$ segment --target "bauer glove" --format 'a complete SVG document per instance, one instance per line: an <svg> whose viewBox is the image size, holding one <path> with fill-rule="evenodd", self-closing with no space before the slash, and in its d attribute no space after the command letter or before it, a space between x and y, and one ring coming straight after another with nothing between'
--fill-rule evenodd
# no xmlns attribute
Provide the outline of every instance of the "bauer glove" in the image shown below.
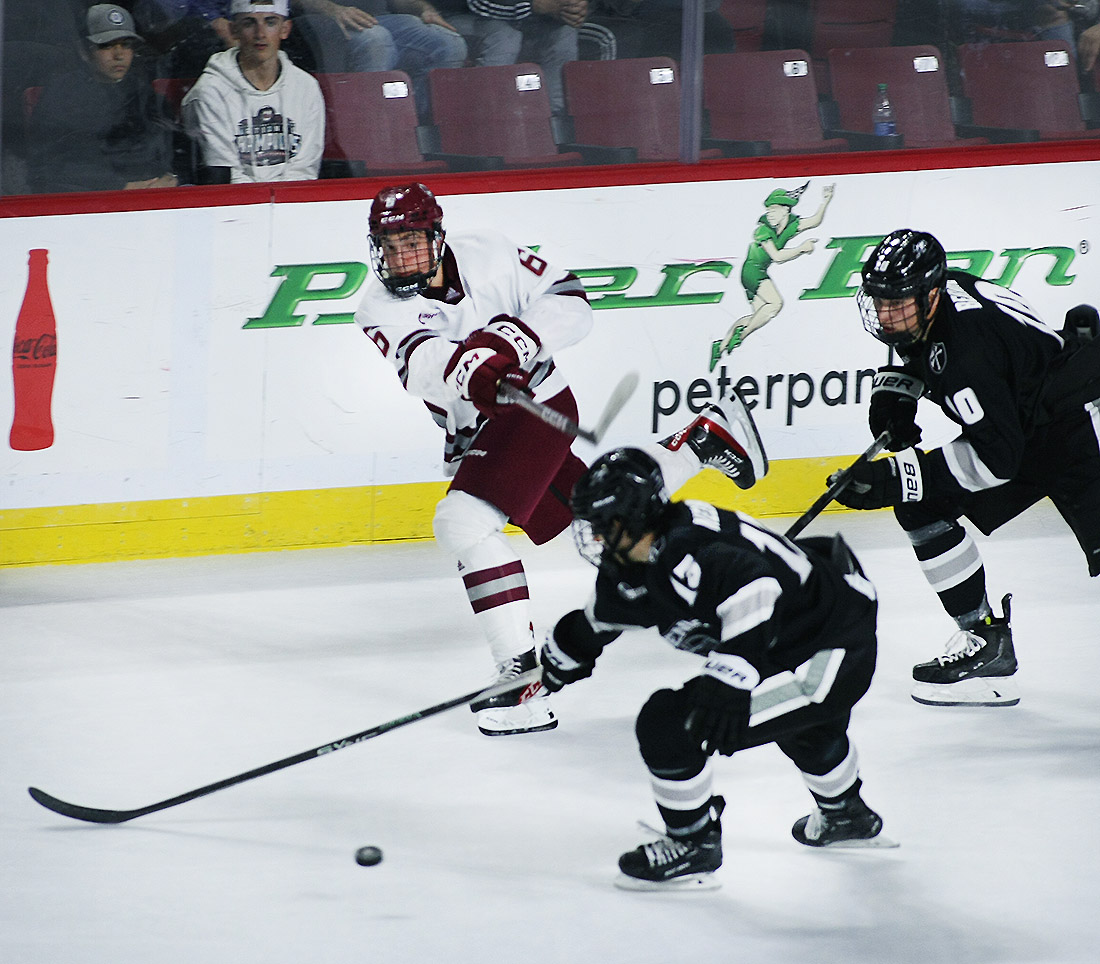
<svg viewBox="0 0 1100 964"><path fill-rule="evenodd" d="M868 421L872 436L877 438L885 431L889 432L890 440L887 447L894 452L915 446L921 440L922 432L915 422L918 402L924 390L924 382L899 367L887 366L879 369L873 380L868 415Z"/></svg>
<svg viewBox="0 0 1100 964"><path fill-rule="evenodd" d="M706 754L731 755L742 747L744 733L748 726L752 689L759 681L759 673L748 661L737 655L717 652L712 652L704 667L703 674L689 681L686 690L688 709L684 726L690 736Z"/></svg>
<svg viewBox="0 0 1100 964"><path fill-rule="evenodd" d="M924 495L923 472L923 454L910 447L895 456L854 464L850 470L851 474L849 484L835 496L837 501L850 509L876 509L922 500ZM839 473L834 473L828 480L830 485L835 481Z"/></svg>

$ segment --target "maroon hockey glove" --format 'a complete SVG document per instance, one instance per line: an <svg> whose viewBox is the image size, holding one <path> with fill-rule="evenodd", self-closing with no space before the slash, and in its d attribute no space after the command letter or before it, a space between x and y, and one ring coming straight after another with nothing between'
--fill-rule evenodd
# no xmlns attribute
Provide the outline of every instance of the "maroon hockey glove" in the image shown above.
<svg viewBox="0 0 1100 964"><path fill-rule="evenodd" d="M873 380L868 415L868 421L872 436L877 438L885 431L889 431L890 437L888 449L895 452L915 446L921 440L922 432L915 422L919 398L924 392L924 382L899 367L887 366L879 369Z"/></svg>
<svg viewBox="0 0 1100 964"><path fill-rule="evenodd" d="M851 482L835 496L837 501L850 509L876 509L898 505L904 502L922 501L924 495L923 472L923 454L912 448L899 452L897 456L854 464L851 468ZM828 479L830 486L836 478L835 474Z"/></svg>
<svg viewBox="0 0 1100 964"><path fill-rule="evenodd" d="M461 353L447 379L458 390L460 397L471 402L485 415L491 417L497 415L511 407L511 403L499 400L500 385L507 382L522 390L526 390L531 376L529 372L525 372L507 355L493 352L487 348L479 348Z"/></svg>
<svg viewBox="0 0 1100 964"><path fill-rule="evenodd" d="M482 347L490 348L494 351L508 356L520 366L526 365L533 360L541 348L541 342L536 333L518 318L502 314L494 317L487 325L470 333L461 345L464 350Z"/></svg>

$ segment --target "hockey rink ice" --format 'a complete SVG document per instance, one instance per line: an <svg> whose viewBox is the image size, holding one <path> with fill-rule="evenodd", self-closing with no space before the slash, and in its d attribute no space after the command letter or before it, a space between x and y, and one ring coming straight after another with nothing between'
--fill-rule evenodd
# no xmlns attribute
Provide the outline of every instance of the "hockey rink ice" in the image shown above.
<svg viewBox="0 0 1100 964"><path fill-rule="evenodd" d="M872 690L857 707L850 732L860 751L865 796L900 849L817 852L794 843L789 826L812 805L795 768L771 745L717 761L715 790L726 797L722 889L696 894L638 894L613 888L618 854L652 838L636 821L659 822L631 727L649 692L691 677L701 661L639 631L612 644L592 676L554 697L561 725L551 733L493 739L479 735L469 709L461 707L342 750L125 824L103 827L56 816L30 800L28 785L86 806L127 809L156 802L475 690L492 674L458 577L433 543L0 570L0 960L7 964L719 964L1096 964L1100 955L1100 593L1073 538L1049 504L1040 505L988 539L980 538L995 608L1010 590L1022 701L1016 708L931 708L909 699L910 665L939 654L952 630L889 513L827 513L806 534L844 531L880 592L880 658ZM586 598L594 575L565 536L538 550L521 538L540 633ZM384 850L380 866L357 867L353 855L364 844ZM794 520L769 520L779 532Z"/></svg>

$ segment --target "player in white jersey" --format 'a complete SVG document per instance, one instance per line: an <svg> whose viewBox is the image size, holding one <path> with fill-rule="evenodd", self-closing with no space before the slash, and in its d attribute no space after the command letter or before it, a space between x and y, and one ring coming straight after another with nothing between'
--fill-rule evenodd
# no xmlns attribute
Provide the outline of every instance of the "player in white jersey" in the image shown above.
<svg viewBox="0 0 1100 964"><path fill-rule="evenodd" d="M407 392L422 399L445 436L445 460L454 475L447 493L437 507L433 525L437 541L457 562L470 602L488 642L500 678L514 677L537 664L526 576L519 555L501 531L509 521L521 528L536 545L548 541L570 525L569 497L586 464L570 450L571 439L520 408L497 399L501 382L515 384L549 407L576 421L576 403L553 353L582 340L592 326L592 311L578 277L492 231L445 238L442 209L428 187L417 183L383 189L373 201L369 220L373 270L355 319L394 368ZM746 489L768 470L754 425L736 394L718 406L706 405L688 427L651 449L674 488L708 464L718 468ZM545 730L557 725L545 694L518 704L474 703L480 730L489 736Z"/></svg>

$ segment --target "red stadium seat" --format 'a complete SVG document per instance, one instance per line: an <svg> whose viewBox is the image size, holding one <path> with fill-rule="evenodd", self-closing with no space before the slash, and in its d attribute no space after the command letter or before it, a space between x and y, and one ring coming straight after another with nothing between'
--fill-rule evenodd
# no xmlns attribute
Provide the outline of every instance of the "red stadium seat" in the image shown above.
<svg viewBox="0 0 1100 964"><path fill-rule="evenodd" d="M540 68L531 62L511 65L436 69L428 73L432 111L440 151L449 156L497 158L505 168L517 168L576 165L583 162L582 154L575 151L559 151L552 132L550 104Z"/></svg>
<svg viewBox="0 0 1100 964"><path fill-rule="evenodd" d="M676 161L680 155L680 106L681 91L678 66L667 56L601 61L576 61L565 64L563 75L567 110L573 121L573 138L578 144L633 149L637 161ZM721 151L706 148L699 155L704 158L721 157Z"/></svg>
<svg viewBox="0 0 1100 964"><path fill-rule="evenodd" d="M709 132L712 137L735 141L766 142L770 153L779 154L835 151L849 149L846 139L824 137L818 109L818 96L812 64L807 52L799 50L780 50L706 55L703 60L704 93L703 104L709 118Z"/></svg>
<svg viewBox="0 0 1100 964"><path fill-rule="evenodd" d="M819 89L827 95L831 86L828 64L828 52L835 48L886 47L891 45L896 21L897 0L813 0L811 51L817 73Z"/></svg>
<svg viewBox="0 0 1100 964"><path fill-rule="evenodd" d="M961 137L954 124L942 56L937 48L926 44L905 47L834 49L829 52L829 63L832 80L832 94L839 111L839 127L853 131L870 133L872 129L872 105L879 83L886 83L895 114L896 127L905 148L963 146L990 143L987 137Z"/></svg>
<svg viewBox="0 0 1100 964"><path fill-rule="evenodd" d="M970 100L973 123L990 127L1035 129L1042 140L1055 140L1100 137L1100 130L1087 130L1080 108L1080 88L1074 51L1062 41L1030 41L1013 43L964 45L957 49L964 95Z"/></svg>
<svg viewBox="0 0 1100 964"><path fill-rule="evenodd" d="M397 174L419 174L445 171L449 166L441 160L426 159L420 149L417 137L418 118L410 78L402 71L323 73L315 75L325 100L326 116L325 162L345 163L349 174L359 176Z"/></svg>

